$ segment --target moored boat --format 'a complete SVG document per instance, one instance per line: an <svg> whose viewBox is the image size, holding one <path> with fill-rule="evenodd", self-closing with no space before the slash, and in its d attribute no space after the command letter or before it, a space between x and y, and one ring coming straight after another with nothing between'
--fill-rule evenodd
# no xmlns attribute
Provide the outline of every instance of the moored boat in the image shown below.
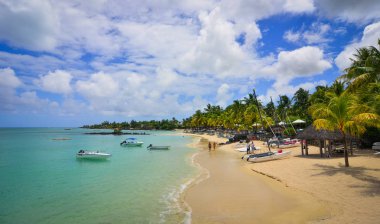
<svg viewBox="0 0 380 224"><path fill-rule="evenodd" d="M257 154L251 154L248 156L247 157L247 161L252 162L262 162L267 161L280 159L288 157L291 153L291 151L287 151L277 150L279 151L272 152L268 152Z"/></svg>
<svg viewBox="0 0 380 224"><path fill-rule="evenodd" d="M170 146L159 146L150 144L147 148L147 149L152 150L166 150L170 149Z"/></svg>
<svg viewBox="0 0 380 224"><path fill-rule="evenodd" d="M95 151L80 150L76 155L77 158L84 159L106 159L112 156L111 155L111 154L103 152Z"/></svg>
<svg viewBox="0 0 380 224"><path fill-rule="evenodd" d="M119 144L122 146L134 147L137 146L143 146L141 145L145 142L139 141L135 138L128 138L126 139L122 142Z"/></svg>

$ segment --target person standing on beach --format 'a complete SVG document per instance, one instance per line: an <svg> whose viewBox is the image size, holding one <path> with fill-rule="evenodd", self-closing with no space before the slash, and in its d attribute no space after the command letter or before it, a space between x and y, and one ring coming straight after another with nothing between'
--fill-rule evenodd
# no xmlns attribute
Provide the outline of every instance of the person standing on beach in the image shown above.
<svg viewBox="0 0 380 224"><path fill-rule="evenodd" d="M251 146L249 142L247 145L247 154L250 154L250 148Z"/></svg>
<svg viewBox="0 0 380 224"><path fill-rule="evenodd" d="M208 145L209 151L211 151L211 142L209 142Z"/></svg>
<svg viewBox="0 0 380 224"><path fill-rule="evenodd" d="M256 154L254 152L256 149L253 141L251 141L251 151L254 153L252 154Z"/></svg>
<svg viewBox="0 0 380 224"><path fill-rule="evenodd" d="M213 145L213 150L217 149L216 148L216 142L214 142Z"/></svg>

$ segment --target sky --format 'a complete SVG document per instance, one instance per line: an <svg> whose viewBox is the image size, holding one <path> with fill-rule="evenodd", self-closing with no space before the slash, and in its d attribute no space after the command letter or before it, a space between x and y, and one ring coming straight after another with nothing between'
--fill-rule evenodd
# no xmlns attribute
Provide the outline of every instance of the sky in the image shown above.
<svg viewBox="0 0 380 224"><path fill-rule="evenodd" d="M234 100L243 98L255 89L261 101L265 104L272 98L276 103L280 95L292 96L300 87L313 92L318 85L330 85L350 64L350 59L358 47L377 46L377 40L380 36L380 0L216 0L159 0L155 1L139 0L66 0L0 0L0 127L74 127L106 121L155 120L176 118L182 120L208 104L226 107Z"/></svg>

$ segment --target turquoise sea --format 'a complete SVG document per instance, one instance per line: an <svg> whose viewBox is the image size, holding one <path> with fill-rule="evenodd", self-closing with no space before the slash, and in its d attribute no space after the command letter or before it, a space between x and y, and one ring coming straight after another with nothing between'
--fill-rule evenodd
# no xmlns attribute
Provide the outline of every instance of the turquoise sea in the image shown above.
<svg viewBox="0 0 380 224"><path fill-rule="evenodd" d="M75 128L68 130L61 128L0 128L0 223L40 223L138 223L183 223L189 220L188 210L180 199L180 195L188 184L200 171L192 165L191 158L197 150L185 146L193 141L191 137L175 135L171 132L148 131L149 135L134 135L145 144L141 147L120 147L119 142L132 135L115 136L111 135L86 135L85 132L104 131L108 130L92 130ZM76 159L75 154L81 149L106 151L112 153L112 157L105 161L88 161ZM171 149L167 151L150 151L145 148L151 143L158 145L171 145ZM56 138L68 138L72 140L52 140Z"/></svg>

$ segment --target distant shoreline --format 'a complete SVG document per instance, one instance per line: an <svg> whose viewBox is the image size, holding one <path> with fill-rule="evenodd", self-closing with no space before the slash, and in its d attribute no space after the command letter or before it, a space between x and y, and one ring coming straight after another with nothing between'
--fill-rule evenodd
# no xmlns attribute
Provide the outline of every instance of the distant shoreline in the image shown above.
<svg viewBox="0 0 380 224"><path fill-rule="evenodd" d="M128 132L122 132L118 133L112 132L88 132L83 134L92 135L151 135L148 133L142 132L144 133L136 132L132 132L134 133Z"/></svg>

